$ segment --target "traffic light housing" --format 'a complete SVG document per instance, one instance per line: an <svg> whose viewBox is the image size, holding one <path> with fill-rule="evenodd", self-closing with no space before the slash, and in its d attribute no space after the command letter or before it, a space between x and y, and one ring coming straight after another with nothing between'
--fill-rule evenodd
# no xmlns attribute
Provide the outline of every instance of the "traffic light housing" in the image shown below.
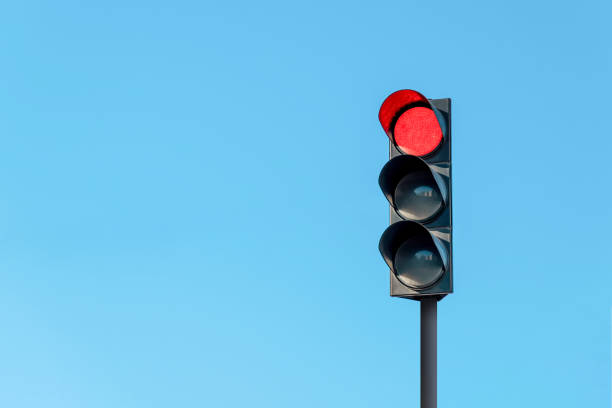
<svg viewBox="0 0 612 408"><path fill-rule="evenodd" d="M379 177L379 185L390 206L390 225L383 233L379 243L379 249L383 258L391 270L391 296L420 300L433 297L440 299L453 291L452 266L452 211L451 134L450 130L451 110L450 99L439 99L429 100L414 90L401 90L392 94L383 102L379 114L379 120L389 139L390 159L383 168Z"/></svg>

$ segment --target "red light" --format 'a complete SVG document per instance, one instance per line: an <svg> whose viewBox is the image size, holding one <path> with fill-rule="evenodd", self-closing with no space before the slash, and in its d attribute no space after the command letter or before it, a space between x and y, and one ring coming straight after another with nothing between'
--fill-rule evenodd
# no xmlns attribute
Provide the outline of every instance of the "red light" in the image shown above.
<svg viewBox="0 0 612 408"><path fill-rule="evenodd" d="M424 156L434 151L440 144L443 138L443 134L435 114L432 110L426 107L414 107L406 111L398 118L393 131L393 136L396 144L404 153L419 156Z"/></svg>

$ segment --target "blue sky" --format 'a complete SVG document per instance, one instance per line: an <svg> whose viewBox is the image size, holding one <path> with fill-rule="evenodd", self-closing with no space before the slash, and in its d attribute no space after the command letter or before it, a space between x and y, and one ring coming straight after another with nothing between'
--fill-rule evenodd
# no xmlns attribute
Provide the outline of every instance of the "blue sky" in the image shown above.
<svg viewBox="0 0 612 408"><path fill-rule="evenodd" d="M0 132L0 406L61 408L244 407L349 407L418 406L418 303L388 297L388 271L377 249L378 238L388 223L387 203L377 185L378 173L387 159L387 140L376 119L381 101L396 89L413 88L432 98L453 98L453 184L455 293L439 304L439 407L608 407L610 403L610 338L612 271L609 246L612 221L610 178L610 2L494 2L479 1L280 2L108 1L8 2L0 14Z"/></svg>

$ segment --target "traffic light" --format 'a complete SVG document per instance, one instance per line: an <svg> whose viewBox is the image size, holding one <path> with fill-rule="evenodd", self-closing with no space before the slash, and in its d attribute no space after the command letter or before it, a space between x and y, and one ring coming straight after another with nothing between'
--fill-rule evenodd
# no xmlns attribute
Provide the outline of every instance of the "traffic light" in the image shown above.
<svg viewBox="0 0 612 408"><path fill-rule="evenodd" d="M429 100L418 92L411 90L400 90L387 97L380 108L379 120L389 139L390 159L383 168L379 177L379 184L390 205L390 225L383 233L379 243L379 249L383 258L391 270L391 296L422 300L428 298L438 300L453 291L452 268L452 240L451 135L450 128L451 112L450 99L439 99Z"/></svg>

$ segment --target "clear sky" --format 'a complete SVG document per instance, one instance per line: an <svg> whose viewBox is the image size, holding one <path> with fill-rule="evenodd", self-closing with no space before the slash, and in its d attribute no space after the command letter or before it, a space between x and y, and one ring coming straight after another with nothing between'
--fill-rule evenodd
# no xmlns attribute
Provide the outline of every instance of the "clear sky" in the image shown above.
<svg viewBox="0 0 612 408"><path fill-rule="evenodd" d="M387 139L376 118L381 101L396 89L413 88L432 98L453 98L453 129L455 293L439 304L439 407L610 407L610 327L612 306L610 124L612 7L609 1L558 2L422 1L333 2L243 1L7 1L0 10L0 404L6 408L328 407L417 407L419 395L418 303L389 297L389 274L376 246L388 220L387 203L376 182L387 157Z"/></svg>

